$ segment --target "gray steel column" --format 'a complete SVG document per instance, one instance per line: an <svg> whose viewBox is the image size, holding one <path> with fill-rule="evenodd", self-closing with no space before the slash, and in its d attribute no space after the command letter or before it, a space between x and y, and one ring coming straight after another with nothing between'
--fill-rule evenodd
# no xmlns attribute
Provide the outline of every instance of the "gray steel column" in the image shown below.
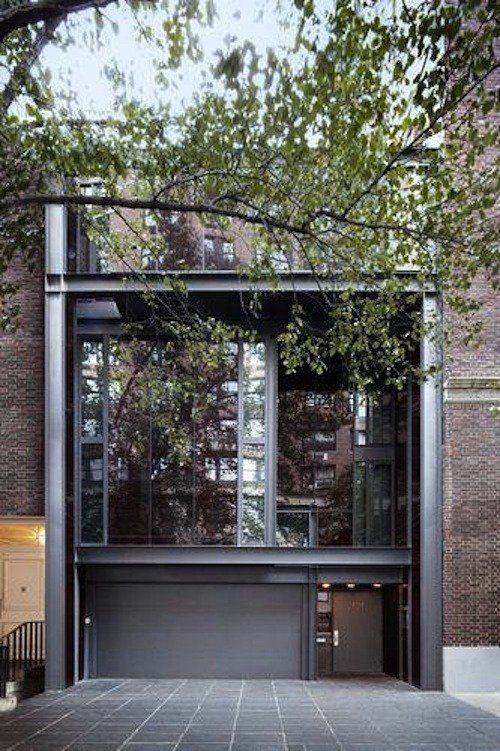
<svg viewBox="0 0 500 751"><path fill-rule="evenodd" d="M65 372L66 368L65 347L65 297L62 283L45 293L45 503L46 529L46 656L45 683L46 689L60 689L66 686L66 563L65 494L65 432L66 425L65 402ZM46 208L46 272L54 277L64 272L66 242L66 213L62 206L53 205Z"/></svg>
<svg viewBox="0 0 500 751"><path fill-rule="evenodd" d="M266 474L265 503L265 545L273 548L276 544L276 522L277 516L276 512L277 490L277 439L278 419L277 415L278 405L278 351L276 339L268 338L266 342L265 394L265 458Z"/></svg>
<svg viewBox="0 0 500 751"><path fill-rule="evenodd" d="M435 375L428 378L421 386L421 413L420 420L421 442L421 463L420 472L421 494L420 531L421 540L420 565L421 688L429 690L442 690L442 512L441 489L441 375ZM440 362L439 344L431 334L426 333L421 344L421 366L425 369ZM426 324L433 322L439 325L439 312L436 294L424 294L422 311L423 319Z"/></svg>

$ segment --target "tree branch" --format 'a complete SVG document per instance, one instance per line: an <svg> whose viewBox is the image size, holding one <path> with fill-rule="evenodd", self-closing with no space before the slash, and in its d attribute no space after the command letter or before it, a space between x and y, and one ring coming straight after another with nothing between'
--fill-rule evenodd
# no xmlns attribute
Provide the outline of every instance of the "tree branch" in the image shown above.
<svg viewBox="0 0 500 751"><path fill-rule="evenodd" d="M40 22L49 22L60 16L66 16L72 13L91 8L103 7L117 0L38 0L38 2L31 2L16 6L0 12L0 43L9 35L15 31Z"/></svg>
<svg viewBox="0 0 500 751"><path fill-rule="evenodd" d="M359 204L388 173L402 157L412 152L419 142L431 135L433 127L443 118L462 103L473 91L500 67L500 63L495 63L482 75L471 84L456 100L451 102L437 111L426 127L417 133L406 146L402 147L397 153L393 155L383 168L343 211L341 216L345 219L350 212Z"/></svg>
<svg viewBox="0 0 500 751"><path fill-rule="evenodd" d="M313 231L311 224L315 219L328 218L336 222L366 230L399 233L416 239L426 237L425 233L420 232L407 226L382 222L373 222L353 219L324 208L309 215L308 221L297 224L284 220L267 213L260 213L258 208L251 206L255 213L217 206L213 203L198 202L194 203L159 200L155 198L147 199L137 199L118 196L97 196L54 194L26 194L0 199L0 211L27 206L55 205L96 206L114 208L126 208L139 210L164 211L192 214L217 216L240 220L244 223L269 229L281 230L290 234L309 238L320 242L319 236ZM243 199L238 199L238 203L245 204Z"/></svg>
<svg viewBox="0 0 500 751"><path fill-rule="evenodd" d="M38 31L32 45L19 62L12 73L0 96L0 112L5 114L16 97L24 86L25 87L28 80L31 68L39 57L43 49L53 36L56 29L65 16L61 15L54 17L45 23L43 27Z"/></svg>

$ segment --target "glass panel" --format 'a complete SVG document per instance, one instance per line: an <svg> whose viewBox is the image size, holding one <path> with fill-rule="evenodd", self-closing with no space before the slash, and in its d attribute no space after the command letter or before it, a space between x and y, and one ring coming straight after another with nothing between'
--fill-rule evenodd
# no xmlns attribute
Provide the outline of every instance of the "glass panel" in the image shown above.
<svg viewBox="0 0 500 751"><path fill-rule="evenodd" d="M291 390L280 394L278 413L278 509L289 506L315 507L318 511L318 545L352 545L352 428L353 422L352 401L348 392L341 391L325 392Z"/></svg>
<svg viewBox="0 0 500 751"><path fill-rule="evenodd" d="M152 451L153 460L152 479L152 539L154 544L236 544L237 510L237 413L238 406L237 348L231 344L227 356L217 369L210 368L203 374L195 374L203 386L197 397L186 398L182 386L187 378L193 379L190 362L182 350L177 347L164 348L161 354L159 370L155 379L155 396L153 408L154 437Z"/></svg>
<svg viewBox="0 0 500 751"><path fill-rule="evenodd" d="M394 441L393 434L393 400L391 392L385 392L380 395L367 397L366 395L360 394L356 394L355 437L355 445L359 446L370 445L390 444Z"/></svg>
<svg viewBox="0 0 500 751"><path fill-rule="evenodd" d="M219 236L212 236L210 237L205 237L203 241L204 265L206 269L233 269L236 265L236 256L234 244L230 241Z"/></svg>
<svg viewBox="0 0 500 751"><path fill-rule="evenodd" d="M260 441L264 439L265 429L265 344L261 343L243 345L243 377L244 399L244 411L243 420L245 441Z"/></svg>
<svg viewBox="0 0 500 751"><path fill-rule="evenodd" d="M353 523L353 545L358 546L391 546L392 506L392 488L391 465L386 463L356 462L355 467L354 496Z"/></svg>
<svg viewBox="0 0 500 751"><path fill-rule="evenodd" d="M265 540L265 470L264 442L265 438L265 358L266 350L263 342L243 344L243 455L242 496L241 543L249 545L263 545Z"/></svg>
<svg viewBox="0 0 500 751"><path fill-rule="evenodd" d="M238 405L236 383L238 366L237 357L237 348L232 346L227 361L215 372L209 371L206 375L207 392L196 401L195 410L195 517L194 542L198 544L235 545L236 541L237 521L237 495L238 437L237 421Z"/></svg>
<svg viewBox="0 0 500 751"><path fill-rule="evenodd" d="M371 444L386 444L391 443L393 439L392 430L392 394L385 392L378 398L369 399L368 430L368 442Z"/></svg>
<svg viewBox="0 0 500 751"><path fill-rule="evenodd" d="M365 395L361 393L355 394L355 415L354 438L355 446L364 446L367 442L367 399Z"/></svg>
<svg viewBox="0 0 500 751"><path fill-rule="evenodd" d="M367 491L367 468L365 462L356 462L354 474L354 491L353 524L353 546L365 546L367 541L366 532L367 517L366 514L366 507L367 501L366 497Z"/></svg>
<svg viewBox="0 0 500 751"><path fill-rule="evenodd" d="M81 538L83 543L103 543L103 448L101 444L82 444L81 484Z"/></svg>
<svg viewBox="0 0 500 751"><path fill-rule="evenodd" d="M309 547L309 520L310 516L308 512L303 513L297 512L279 512L277 516L277 529L276 538L278 546L289 547Z"/></svg>
<svg viewBox="0 0 500 751"><path fill-rule="evenodd" d="M82 345L81 378L81 437L102 437L103 415L103 342L84 341Z"/></svg>
<svg viewBox="0 0 500 751"><path fill-rule="evenodd" d="M373 475L372 480L372 485L371 502L369 506L369 511L371 515L368 544L378 546L387 546L391 545L391 511L392 507L391 498L392 494L391 489L392 484L391 479L391 466L386 464L373 464L372 471Z"/></svg>
<svg viewBox="0 0 500 751"><path fill-rule="evenodd" d="M151 344L143 342L125 341L110 341L109 384L109 543L114 544L141 544L148 542L149 534L150 462L150 433L151 429L149 376L148 369L153 349Z"/></svg>
<svg viewBox="0 0 500 751"><path fill-rule="evenodd" d="M242 502L242 515L241 540L243 545L260 545L264 544L265 526L265 518L264 514L265 502L265 459L263 446L253 445L246 445L243 453Z"/></svg>
<svg viewBox="0 0 500 751"><path fill-rule="evenodd" d="M153 431L151 481L152 487L152 543L170 545L191 544L194 513L194 434L192 414L193 406L191 399L186 399L177 386L184 373L181 354L166 347L161 350L154 372L155 396L152 406Z"/></svg>

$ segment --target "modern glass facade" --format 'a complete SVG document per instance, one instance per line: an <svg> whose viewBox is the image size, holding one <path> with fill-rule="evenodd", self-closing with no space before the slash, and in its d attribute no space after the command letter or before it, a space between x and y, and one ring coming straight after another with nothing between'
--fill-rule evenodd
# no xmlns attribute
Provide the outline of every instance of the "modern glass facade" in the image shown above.
<svg viewBox="0 0 500 751"><path fill-rule="evenodd" d="M366 396L339 387L332 373L332 389L311 375L305 388L278 384L276 399L268 398L268 379L277 376L277 366L267 340L230 344L221 362L209 367L189 358L181 343L105 336L80 341L79 460L80 514L79 539L83 545L189 545L309 547L395 547L408 545L408 469L411 464L408 399L406 391ZM268 432L276 436L273 446Z"/></svg>

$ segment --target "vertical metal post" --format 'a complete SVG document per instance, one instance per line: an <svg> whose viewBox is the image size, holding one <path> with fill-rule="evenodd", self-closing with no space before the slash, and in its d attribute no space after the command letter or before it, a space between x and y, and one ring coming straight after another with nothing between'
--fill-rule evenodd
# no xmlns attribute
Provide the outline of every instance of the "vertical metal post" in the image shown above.
<svg viewBox="0 0 500 751"><path fill-rule="evenodd" d="M278 396L278 358L277 343L275 339L269 338L266 341L265 391L265 475L266 479L265 492L265 545L273 548L276 544L276 507L277 485L277 418Z"/></svg>
<svg viewBox="0 0 500 751"><path fill-rule="evenodd" d="M46 532L46 658L45 684L47 689L60 689L66 685L66 573L65 480L66 459L65 455L66 435L65 385L66 367L65 297L62 282L65 265L66 237L66 214L63 206L51 205L46 208L46 274L61 275L61 284L57 290L45 293L45 498Z"/></svg>
<svg viewBox="0 0 500 751"><path fill-rule="evenodd" d="M442 517L441 488L441 392L439 376L432 375L421 384L421 412L420 419L421 441L421 464L420 468L421 498L420 530L421 538L420 596L421 604L421 688L429 690L440 690L442 686ZM421 348L421 367L426 370L439 362L440 355L437 342L432 332L424 332ZM425 325L438 324L438 307L436 295L426 293L423 299L422 314Z"/></svg>
<svg viewBox="0 0 500 751"><path fill-rule="evenodd" d="M244 453L244 429L243 431L244 417L243 413L244 407L244 380L243 341L238 341L238 347L237 366L238 370L237 381L238 385L237 392L237 400L238 404L237 411L237 509L237 546L241 546L243 542L242 528L243 522L243 475Z"/></svg>
<svg viewBox="0 0 500 751"><path fill-rule="evenodd" d="M318 574L317 567L308 567L308 590L309 610L308 614L309 618L308 627L308 673L307 677L310 681L317 679L317 605Z"/></svg>

